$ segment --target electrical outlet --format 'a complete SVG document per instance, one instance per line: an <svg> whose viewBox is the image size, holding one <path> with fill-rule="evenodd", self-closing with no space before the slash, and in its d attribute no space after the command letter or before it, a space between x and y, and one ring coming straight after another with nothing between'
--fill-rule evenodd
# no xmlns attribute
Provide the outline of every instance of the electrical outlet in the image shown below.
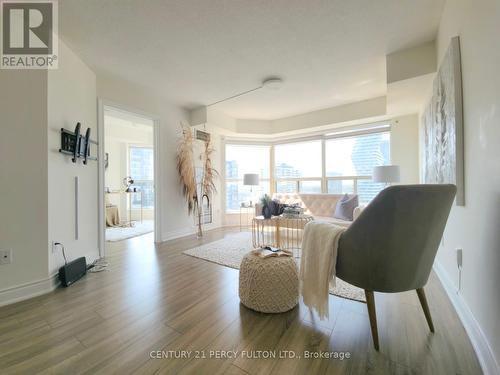
<svg viewBox="0 0 500 375"><path fill-rule="evenodd" d="M9 250L0 250L0 265L7 264L11 264L12 262L12 249L7 249Z"/></svg>
<svg viewBox="0 0 500 375"><path fill-rule="evenodd" d="M462 269L463 263L463 249L459 248L456 249L457 267L460 269Z"/></svg>
<svg viewBox="0 0 500 375"><path fill-rule="evenodd" d="M58 241L52 241L51 244L51 250L53 254L57 253L57 250L58 246L54 244L58 243L56 242Z"/></svg>

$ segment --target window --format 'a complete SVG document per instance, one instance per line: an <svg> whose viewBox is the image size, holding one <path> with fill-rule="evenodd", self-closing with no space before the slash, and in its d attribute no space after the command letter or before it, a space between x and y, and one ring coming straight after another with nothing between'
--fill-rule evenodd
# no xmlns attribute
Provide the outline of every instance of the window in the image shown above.
<svg viewBox="0 0 500 375"><path fill-rule="evenodd" d="M299 181L299 192L302 193L321 193L321 180L308 180L304 181Z"/></svg>
<svg viewBox="0 0 500 375"><path fill-rule="evenodd" d="M376 133L331 139L325 141L325 165L328 193L355 193L359 195L360 202L366 203L373 199L384 186L383 184L371 182L373 167L381 165L386 165L390 163L390 132Z"/></svg>
<svg viewBox="0 0 500 375"><path fill-rule="evenodd" d="M281 193L294 193L298 192L305 193L321 193L322 167L322 159L321 140L308 141L296 143L280 144L275 146L275 166L276 192Z"/></svg>
<svg viewBox="0 0 500 375"><path fill-rule="evenodd" d="M133 186L138 188L142 192L143 208L150 209L154 208L154 157L153 148L149 147L131 146L129 148L129 174L134 181ZM132 194L132 208L140 208L141 206L140 194Z"/></svg>
<svg viewBox="0 0 500 375"><path fill-rule="evenodd" d="M346 194L344 193L350 194L354 193L354 181L353 179L349 180L333 179L328 179L327 182L327 191L328 193L337 194Z"/></svg>
<svg viewBox="0 0 500 375"><path fill-rule="evenodd" d="M227 144L225 148L226 206L226 211L230 212L239 210L241 203L246 202L250 202L255 203L261 195L270 193L270 146L262 145L247 145ZM247 186L243 185L243 176L248 173L257 173L260 177L260 186Z"/></svg>
<svg viewBox="0 0 500 375"><path fill-rule="evenodd" d="M369 203L385 185L372 182L373 167L390 164L390 132L387 125L383 125L384 130L380 130L356 134L343 132L329 137L320 137L311 140L277 144L272 147L266 145L226 144L226 212L238 212L241 202L255 202L263 193L307 193L358 194L360 203ZM243 176L247 173L258 173L260 177L260 186L252 188L243 185Z"/></svg>

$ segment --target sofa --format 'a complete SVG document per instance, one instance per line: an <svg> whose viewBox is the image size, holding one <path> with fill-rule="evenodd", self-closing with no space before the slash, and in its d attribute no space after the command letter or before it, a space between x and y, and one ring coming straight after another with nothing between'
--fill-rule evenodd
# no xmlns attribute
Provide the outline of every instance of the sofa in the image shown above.
<svg viewBox="0 0 500 375"><path fill-rule="evenodd" d="M325 221L342 226L347 227L353 222L335 218L333 216L336 208L337 202L342 198L344 194L281 194L277 193L272 196L272 200L278 200L282 203L287 204L298 204L304 209L304 213L313 216L315 220ZM354 209L353 218L355 220L363 210L364 206L359 206ZM256 216L262 215L262 207L260 203L255 205L256 213L255 211Z"/></svg>

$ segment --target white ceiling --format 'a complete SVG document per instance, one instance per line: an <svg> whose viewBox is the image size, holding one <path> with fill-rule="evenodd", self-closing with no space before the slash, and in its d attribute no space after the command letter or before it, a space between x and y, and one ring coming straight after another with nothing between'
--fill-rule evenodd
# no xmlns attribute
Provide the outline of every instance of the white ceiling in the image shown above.
<svg viewBox="0 0 500 375"><path fill-rule="evenodd" d="M106 108L104 114L104 127L106 140L112 139L115 141L138 144L144 143L152 145L153 141L153 121L132 114L117 110Z"/></svg>
<svg viewBox="0 0 500 375"><path fill-rule="evenodd" d="M385 54L432 40L436 34L444 0L213 0L180 0L176 1L156 0L59 0L59 26L61 37L99 74L109 74L145 86L177 104L188 109L207 104L257 86L266 76L281 76L286 82L280 91L261 90L219 105L217 109L237 118L274 119L379 96L386 95Z"/></svg>

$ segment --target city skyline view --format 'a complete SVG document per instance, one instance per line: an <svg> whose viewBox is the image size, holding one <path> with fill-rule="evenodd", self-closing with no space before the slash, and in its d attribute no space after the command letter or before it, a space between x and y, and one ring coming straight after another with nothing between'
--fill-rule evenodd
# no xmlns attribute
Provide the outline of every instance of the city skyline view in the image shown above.
<svg viewBox="0 0 500 375"><path fill-rule="evenodd" d="M327 181L327 192L336 194L347 193L354 193L354 177L364 177L365 179L356 179L357 192L360 202L367 203L383 188L383 184L371 182L371 178L373 167L390 164L390 133L384 132L351 137L336 138L325 141L325 177ZM255 201L265 193L269 193L270 189L269 169L270 165L270 146L226 145L226 179L226 210L238 210L242 202ZM276 193L321 193L322 168L321 145L320 139L306 142L275 145L275 160L274 173ZM242 179L245 173L256 173L260 175L260 186L251 187L243 185ZM341 176L352 177L344 179L328 179ZM299 180L305 177L309 180Z"/></svg>

